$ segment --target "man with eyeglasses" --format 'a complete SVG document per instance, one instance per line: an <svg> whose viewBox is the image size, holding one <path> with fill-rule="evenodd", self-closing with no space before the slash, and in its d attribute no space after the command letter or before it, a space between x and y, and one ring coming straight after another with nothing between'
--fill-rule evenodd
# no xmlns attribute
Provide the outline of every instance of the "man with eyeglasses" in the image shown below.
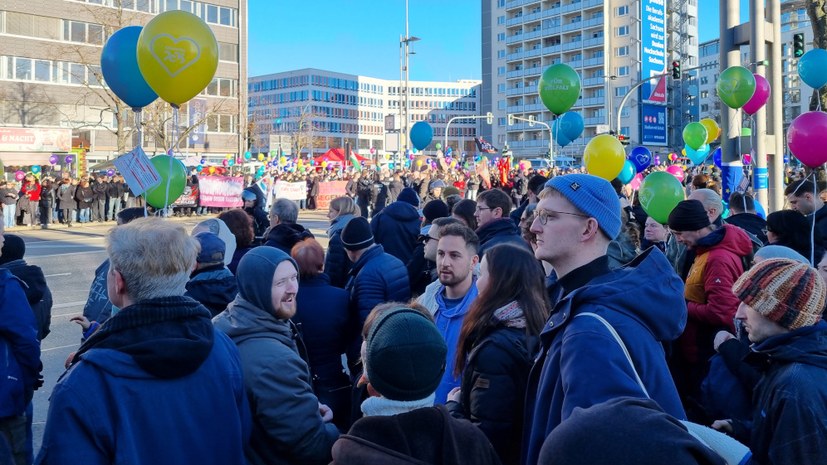
<svg viewBox="0 0 827 465"><path fill-rule="evenodd" d="M516 224L509 216L512 206L511 197L500 189L489 189L478 195L476 209L474 215L478 225L476 233L480 241L479 255L481 260L487 250L497 245L505 243L512 243L530 250L528 243L523 240Z"/></svg>
<svg viewBox="0 0 827 465"><path fill-rule="evenodd" d="M541 193L531 231L537 235L536 258L550 263L555 268L549 279L549 294L552 306L549 318L541 334L541 349L528 379L523 463L537 463L539 452L547 436L578 407L585 408L623 396L652 399L668 414L683 419L685 414L667 366L662 344L677 338L683 330L686 319L686 306L683 297L683 285L666 258L659 250L651 248L622 269L610 270L607 252L609 244L621 231L621 204L610 183L592 175L570 174L552 178ZM620 339L628 350L628 356L620 344Z"/></svg>

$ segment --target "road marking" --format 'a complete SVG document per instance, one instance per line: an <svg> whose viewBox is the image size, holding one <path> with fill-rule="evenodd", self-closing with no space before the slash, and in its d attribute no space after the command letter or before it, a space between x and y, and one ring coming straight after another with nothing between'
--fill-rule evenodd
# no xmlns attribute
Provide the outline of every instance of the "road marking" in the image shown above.
<svg viewBox="0 0 827 465"><path fill-rule="evenodd" d="M31 262L34 260L42 258L58 257L62 257L76 255L80 255L94 253L106 253L105 248L100 250L92 250L84 252L74 252L62 254L33 255L29 257L27 257L27 261Z"/></svg>
<svg viewBox="0 0 827 465"><path fill-rule="evenodd" d="M68 276L72 274L73 273L59 273L55 274L45 275L46 278L60 276Z"/></svg>
<svg viewBox="0 0 827 465"><path fill-rule="evenodd" d="M56 350L60 349L64 349L73 347L77 347L80 345L76 343L77 344L66 345L64 346L54 347L46 349L41 349L41 353L44 352Z"/></svg>
<svg viewBox="0 0 827 465"><path fill-rule="evenodd" d="M77 301L59 304L53 305L52 308L53 309L68 308L82 305L86 303L86 300L82 301Z"/></svg>
<svg viewBox="0 0 827 465"><path fill-rule="evenodd" d="M37 244L27 245L26 248L30 250L38 248L86 248L105 247L102 245L99 246L95 245L71 244L42 244L44 245Z"/></svg>

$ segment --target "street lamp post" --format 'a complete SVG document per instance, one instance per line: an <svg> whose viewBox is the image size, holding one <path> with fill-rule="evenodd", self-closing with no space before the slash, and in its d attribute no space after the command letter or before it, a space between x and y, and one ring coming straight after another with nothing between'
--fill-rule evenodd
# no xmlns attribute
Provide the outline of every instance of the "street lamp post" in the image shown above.
<svg viewBox="0 0 827 465"><path fill-rule="evenodd" d="M409 108L410 103L409 98L409 55L416 53L410 51L410 43L415 42L421 39L414 36L410 36L409 31L409 0L405 0L405 36L400 39L401 48L404 48L404 63L403 67L405 83L404 90L405 93L402 129L405 139L405 149L409 147L408 133L410 117Z"/></svg>

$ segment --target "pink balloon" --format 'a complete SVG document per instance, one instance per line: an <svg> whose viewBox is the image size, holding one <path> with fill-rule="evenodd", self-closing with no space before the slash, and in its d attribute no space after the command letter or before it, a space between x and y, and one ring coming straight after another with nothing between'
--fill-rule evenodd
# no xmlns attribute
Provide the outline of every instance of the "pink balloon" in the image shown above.
<svg viewBox="0 0 827 465"><path fill-rule="evenodd" d="M748 102L742 107L744 112L749 115L753 115L759 111L767 102L771 94L771 88L769 83L764 77L754 73L756 84L755 92Z"/></svg>
<svg viewBox="0 0 827 465"><path fill-rule="evenodd" d="M678 165L672 165L668 167L666 171L675 177L678 181L683 182L685 177L685 174L682 168Z"/></svg>
<svg viewBox="0 0 827 465"><path fill-rule="evenodd" d="M747 153L748 154L743 154L743 163L748 165L751 164L752 160L751 154Z"/></svg>
<svg viewBox="0 0 827 465"><path fill-rule="evenodd" d="M227 165L228 167L229 161L227 159L223 159L225 160L222 160L222 165L226 167Z"/></svg>
<svg viewBox="0 0 827 465"><path fill-rule="evenodd" d="M816 111L810 111L802 114L793 120L788 130L787 136L788 144L791 153L799 160L808 167L815 168L827 162L827 150L824 150L824 135L827 134L827 113Z"/></svg>
<svg viewBox="0 0 827 465"><path fill-rule="evenodd" d="M25 172L19 170L15 172L15 178L17 181L21 181L26 178L24 177L26 176Z"/></svg>
<svg viewBox="0 0 827 465"><path fill-rule="evenodd" d="M632 181L629 182L630 187L635 191L639 190L639 188L644 178L642 174L638 173L639 174L636 174Z"/></svg>

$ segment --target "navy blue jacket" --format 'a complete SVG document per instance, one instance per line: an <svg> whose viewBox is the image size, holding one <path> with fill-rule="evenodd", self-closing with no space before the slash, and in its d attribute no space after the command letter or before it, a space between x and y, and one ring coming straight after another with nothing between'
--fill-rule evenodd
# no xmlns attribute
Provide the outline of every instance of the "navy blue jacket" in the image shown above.
<svg viewBox="0 0 827 465"><path fill-rule="evenodd" d="M51 311L53 303L53 297L41 268L35 265L30 265L23 259L18 259L4 263L0 266L7 269L26 284L24 290L27 299L34 313L38 329L38 339L42 341L50 332Z"/></svg>
<svg viewBox="0 0 827 465"><path fill-rule="evenodd" d="M359 328L361 328L370 311L378 304L391 301L407 302L411 297L407 269L400 260L385 252L381 245L370 246L353 266L349 274L350 278L346 288L350 293L350 307L353 314L358 316Z"/></svg>
<svg viewBox="0 0 827 465"><path fill-rule="evenodd" d="M348 280L348 275L351 265L343 246L341 239L341 233L344 226L355 216L350 214L344 214L332 220L328 233L329 240L327 252L325 259L324 270L326 274L330 277L330 284L336 287L344 288Z"/></svg>
<svg viewBox="0 0 827 465"><path fill-rule="evenodd" d="M396 201L389 205L371 219L371 229L373 233L375 242L382 245L387 253L399 259L403 263L407 263L411 260L420 230L420 215L416 208L404 201Z"/></svg>
<svg viewBox="0 0 827 465"><path fill-rule="evenodd" d="M0 269L0 418L23 414L31 399L41 371L40 354L40 344L37 338L37 324L23 289L24 284L7 269Z"/></svg>
<svg viewBox="0 0 827 465"><path fill-rule="evenodd" d="M186 296L190 297L204 305L210 312L213 317L217 315L226 309L230 302L234 300L238 292L236 277L222 264L194 271L186 285Z"/></svg>
<svg viewBox="0 0 827 465"><path fill-rule="evenodd" d="M312 376L327 380L336 378L343 373L342 356L345 352L348 344L347 329L349 325L349 295L347 291L330 285L330 280L324 273L315 277L302 279L297 294L297 311L292 320L300 329L307 351Z"/></svg>
<svg viewBox="0 0 827 465"><path fill-rule="evenodd" d="M480 245L479 256L482 257L488 249L500 244L509 243L523 247L530 251L531 250L527 242L523 240L515 223L509 218L501 218L490 222L478 228L476 232L480 240Z"/></svg>
<svg viewBox="0 0 827 465"><path fill-rule="evenodd" d="M550 432L570 415L576 407L586 408L621 396L645 398L626 357L617 342L601 322L592 317L573 318L584 311L598 314L612 325L624 343L649 394L667 413L679 419L686 417L665 359L663 343L675 340L682 332L688 319L683 284L663 254L650 248L629 265L593 279L584 286L574 290L557 302L541 334L541 349L529 376L526 398L526 419L522 463L535 464L544 441Z"/></svg>

